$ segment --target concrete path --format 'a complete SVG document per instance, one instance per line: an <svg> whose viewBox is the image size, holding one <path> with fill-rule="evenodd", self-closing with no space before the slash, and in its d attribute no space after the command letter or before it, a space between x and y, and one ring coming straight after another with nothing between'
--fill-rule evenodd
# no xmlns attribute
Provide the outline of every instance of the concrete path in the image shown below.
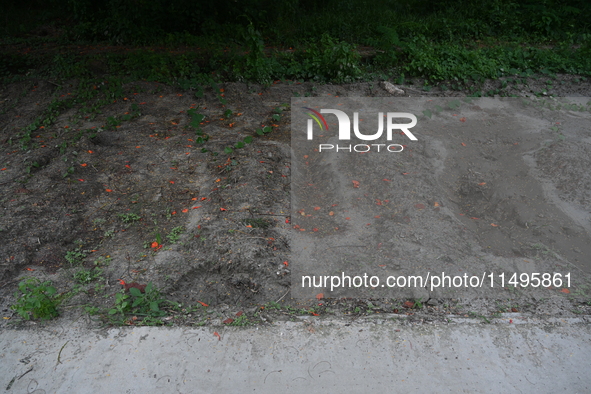
<svg viewBox="0 0 591 394"><path fill-rule="evenodd" d="M0 389L7 393L331 393L515 393L591 393L591 327L589 318L541 320L516 314L507 314L490 324L481 324L480 320L456 319L446 324L413 323L383 315L375 319L350 321L322 320L313 317L261 327L237 328L162 328L148 327L89 330L81 326L53 326L49 329L0 331Z"/></svg>

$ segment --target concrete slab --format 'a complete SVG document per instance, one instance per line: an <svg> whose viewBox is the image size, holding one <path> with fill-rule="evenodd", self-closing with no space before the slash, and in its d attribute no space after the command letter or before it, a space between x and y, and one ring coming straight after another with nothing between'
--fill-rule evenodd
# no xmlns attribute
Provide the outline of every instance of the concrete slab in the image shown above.
<svg viewBox="0 0 591 394"><path fill-rule="evenodd" d="M451 393L550 392L591 393L591 328L586 318L543 320L506 315L492 324L480 324L481 320L453 319L447 324L418 324L386 317L349 322L309 318L294 322L282 322L265 327L243 328L176 328L132 327L90 331L81 326L54 326L48 329L22 330L4 330L0 335L0 382L7 393L222 393L255 392L260 393L343 392L348 393L393 392Z"/></svg>

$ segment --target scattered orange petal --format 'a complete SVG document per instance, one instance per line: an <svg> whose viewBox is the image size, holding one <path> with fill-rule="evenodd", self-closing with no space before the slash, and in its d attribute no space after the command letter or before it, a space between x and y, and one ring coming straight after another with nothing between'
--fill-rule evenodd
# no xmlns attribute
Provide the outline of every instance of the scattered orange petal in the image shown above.
<svg viewBox="0 0 591 394"><path fill-rule="evenodd" d="M187 210L186 208L182 210L183 213L187 213L188 212L188 208Z"/></svg>
<svg viewBox="0 0 591 394"><path fill-rule="evenodd" d="M462 142L461 144L462 146L466 146L466 144Z"/></svg>
<svg viewBox="0 0 591 394"><path fill-rule="evenodd" d="M86 151L90 154L95 153L91 150Z"/></svg>
<svg viewBox="0 0 591 394"><path fill-rule="evenodd" d="M470 219L475 220L479 220L479 218L475 217L470 217Z"/></svg>
<svg viewBox="0 0 591 394"><path fill-rule="evenodd" d="M105 189L106 192L112 192L112 190L110 189Z"/></svg>
<svg viewBox="0 0 591 394"><path fill-rule="evenodd" d="M234 319L232 318L228 318L226 319L221 323L226 324L230 324L234 322Z"/></svg>
<svg viewBox="0 0 591 394"><path fill-rule="evenodd" d="M200 206L194 206L196 207L192 207L192 209L197 209L202 207Z"/></svg>
<svg viewBox="0 0 591 394"><path fill-rule="evenodd" d="M434 207L438 207L441 205L437 202L434 202Z"/></svg>
<svg viewBox="0 0 591 394"><path fill-rule="evenodd" d="M323 299L324 298L324 294L322 293L320 293L316 295L316 299L319 300Z"/></svg>
<svg viewBox="0 0 591 394"><path fill-rule="evenodd" d="M86 167L87 165L87 163L86 163L79 164L83 167Z"/></svg>
<svg viewBox="0 0 591 394"><path fill-rule="evenodd" d="M418 203L418 204L413 205L416 207L414 208L420 209L424 209L425 207L425 205L423 204Z"/></svg>
<svg viewBox="0 0 591 394"><path fill-rule="evenodd" d="M198 303L205 307L208 307L209 305L201 301L197 301Z"/></svg>
<svg viewBox="0 0 591 394"><path fill-rule="evenodd" d="M355 180L352 180L352 181L354 188L359 188L360 184L360 182Z"/></svg>
<svg viewBox="0 0 591 394"><path fill-rule="evenodd" d="M460 118L461 123L462 122L465 122L467 120L465 119L467 118L464 117Z"/></svg>
<svg viewBox="0 0 591 394"><path fill-rule="evenodd" d="M226 211L228 210L224 208L220 208L220 211Z"/></svg>
<svg viewBox="0 0 591 394"><path fill-rule="evenodd" d="M283 264L283 265L287 267L288 265L289 267L289 265L288 261L284 261Z"/></svg>
<svg viewBox="0 0 591 394"><path fill-rule="evenodd" d="M151 247L153 248L157 248L159 246L158 242L154 241L156 242L152 242Z"/></svg>
<svg viewBox="0 0 591 394"><path fill-rule="evenodd" d="M334 214L333 210L332 212L331 210L329 213L329 216L333 216Z"/></svg>
<svg viewBox="0 0 591 394"><path fill-rule="evenodd" d="M498 227L498 225L493 223L491 223L491 226L496 227Z"/></svg>
<svg viewBox="0 0 591 394"><path fill-rule="evenodd" d="M173 181L172 181L168 181L172 184L176 183Z"/></svg>
<svg viewBox="0 0 591 394"><path fill-rule="evenodd" d="M214 333L213 335L219 338L217 339L221 341L221 337L219 333L218 332L214 332Z"/></svg>
<svg viewBox="0 0 591 394"><path fill-rule="evenodd" d="M322 209L319 207L314 207L315 212L316 211Z"/></svg>
<svg viewBox="0 0 591 394"><path fill-rule="evenodd" d="M566 288L564 288L560 290L562 292L566 294L569 294L570 292L570 290Z"/></svg>
<svg viewBox="0 0 591 394"><path fill-rule="evenodd" d="M482 182L477 185L481 186L486 185L486 182Z"/></svg>
<svg viewBox="0 0 591 394"><path fill-rule="evenodd" d="M349 217L345 217L345 220L349 220L352 218Z"/></svg>

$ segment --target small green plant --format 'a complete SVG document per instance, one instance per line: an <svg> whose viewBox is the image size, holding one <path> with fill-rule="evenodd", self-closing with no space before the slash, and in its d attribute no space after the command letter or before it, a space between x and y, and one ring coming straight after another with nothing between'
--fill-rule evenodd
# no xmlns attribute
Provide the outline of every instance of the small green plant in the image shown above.
<svg viewBox="0 0 591 394"><path fill-rule="evenodd" d="M84 307L85 312L86 312L91 316L97 315L100 311L99 307L93 306L88 305Z"/></svg>
<svg viewBox="0 0 591 394"><path fill-rule="evenodd" d="M74 266L79 265L83 263L84 258L88 257L85 253L78 251L73 250L75 251L68 251L65 256L65 260L69 262L71 266Z"/></svg>
<svg viewBox="0 0 591 394"><path fill-rule="evenodd" d="M24 320L37 319L47 320L58 316L57 308L61 302L60 297L57 293L57 289L51 285L50 281L42 282L35 278L30 278L20 282L18 287L21 294L16 291L17 302L10 307L19 314Z"/></svg>
<svg viewBox="0 0 591 394"><path fill-rule="evenodd" d="M89 270L83 268L77 271L74 275L74 279L79 283L84 285L89 283L95 280L100 278L103 272L101 268L96 268L96 267Z"/></svg>
<svg viewBox="0 0 591 394"><path fill-rule="evenodd" d="M244 313L228 324L231 326L241 326L243 327L252 324Z"/></svg>
<svg viewBox="0 0 591 394"><path fill-rule="evenodd" d="M131 224L140 220L142 218L136 214L132 213L127 213L129 214L118 214L119 217L123 223L127 224Z"/></svg>
<svg viewBox="0 0 591 394"><path fill-rule="evenodd" d="M264 127L257 129L256 132L259 136L262 136L271 132L272 132L272 128L269 126L264 126Z"/></svg>
<svg viewBox="0 0 591 394"><path fill-rule="evenodd" d="M283 110L281 107L278 107L274 109L274 112L272 116L272 120L276 122L279 122L281 119L282 114Z"/></svg>
<svg viewBox="0 0 591 394"><path fill-rule="evenodd" d="M121 125L122 121L113 116L109 116L108 118L107 116L107 121L106 128L109 129L113 129L120 125Z"/></svg>
<svg viewBox="0 0 591 394"><path fill-rule="evenodd" d="M160 293L151 282L145 287L144 292L135 287L129 287L129 294L125 294L124 290L116 293L115 306L108 311L108 315L126 315L131 314L148 317L155 318L165 315L165 313L161 308L161 304L167 301L162 298Z"/></svg>
<svg viewBox="0 0 591 394"><path fill-rule="evenodd" d="M172 229L171 231L166 237L171 243L175 243L179 240L181 235L185 230L183 226L179 226Z"/></svg>
<svg viewBox="0 0 591 394"><path fill-rule="evenodd" d="M482 323L490 324L491 322L487 317L481 314L479 314L475 312L469 312L469 316L472 318L480 319L484 322Z"/></svg>

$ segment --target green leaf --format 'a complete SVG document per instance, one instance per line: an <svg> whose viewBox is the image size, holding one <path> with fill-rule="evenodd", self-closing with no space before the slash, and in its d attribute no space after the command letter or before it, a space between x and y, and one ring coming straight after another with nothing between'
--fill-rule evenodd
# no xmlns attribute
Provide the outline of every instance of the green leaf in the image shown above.
<svg viewBox="0 0 591 394"><path fill-rule="evenodd" d="M150 308L151 310L156 312L159 311L158 302L156 301L152 301L154 302L150 302Z"/></svg>
<svg viewBox="0 0 591 394"><path fill-rule="evenodd" d="M264 136L264 133L262 129L257 129L256 132L257 134L262 136L263 134Z"/></svg>
<svg viewBox="0 0 591 394"><path fill-rule="evenodd" d="M248 144L252 142L253 141L253 137L252 136L248 136L244 138L244 142Z"/></svg>
<svg viewBox="0 0 591 394"><path fill-rule="evenodd" d="M129 290L131 295L133 295L135 297L141 297L142 293L141 292L138 288L132 287Z"/></svg>
<svg viewBox="0 0 591 394"><path fill-rule="evenodd" d="M431 119L432 113L430 110L426 110L422 112L424 115L430 119Z"/></svg>
<svg viewBox="0 0 591 394"><path fill-rule="evenodd" d="M229 154L231 154L233 151L234 150L230 147L225 147L224 149L224 153Z"/></svg>
<svg viewBox="0 0 591 394"><path fill-rule="evenodd" d="M235 148L243 148L245 146L244 142L239 142L241 141L237 142L235 145Z"/></svg>
<svg viewBox="0 0 591 394"><path fill-rule="evenodd" d="M457 100L453 100L449 103L448 104L449 108L453 110L453 109L457 109L461 105L460 101L456 99Z"/></svg>

